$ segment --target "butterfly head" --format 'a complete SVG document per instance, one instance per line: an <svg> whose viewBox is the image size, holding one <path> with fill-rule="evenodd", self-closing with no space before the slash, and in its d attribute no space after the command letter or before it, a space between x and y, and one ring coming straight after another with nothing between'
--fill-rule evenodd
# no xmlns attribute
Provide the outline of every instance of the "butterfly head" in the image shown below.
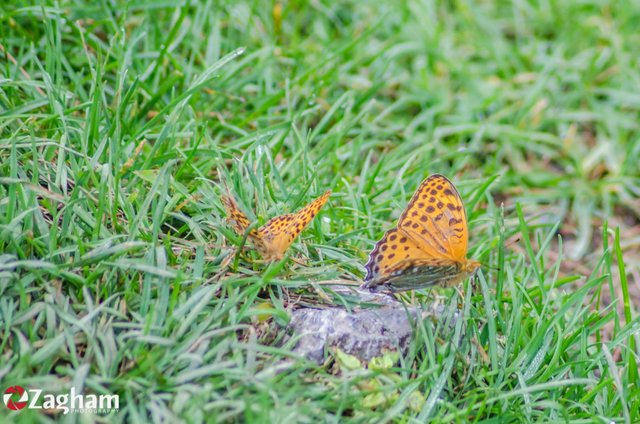
<svg viewBox="0 0 640 424"><path fill-rule="evenodd" d="M469 275L473 275L480 268L481 264L479 261L473 260L467 260L465 264L464 265L464 269Z"/></svg>

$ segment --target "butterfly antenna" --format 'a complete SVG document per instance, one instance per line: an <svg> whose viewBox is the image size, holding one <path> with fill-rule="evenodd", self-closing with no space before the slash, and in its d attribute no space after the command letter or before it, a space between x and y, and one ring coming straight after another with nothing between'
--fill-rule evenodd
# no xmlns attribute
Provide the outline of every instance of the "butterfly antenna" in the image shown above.
<svg viewBox="0 0 640 424"><path fill-rule="evenodd" d="M506 248L518 243L521 241L521 237L519 235L518 237L504 244L505 249ZM484 263L481 262L481 267L496 271L500 271L503 269L499 267L495 267L488 264Z"/></svg>
<svg viewBox="0 0 640 424"><path fill-rule="evenodd" d="M521 241L521 237L519 236L516 237L516 238L512 240L507 243L505 243L504 247L510 247L514 245L515 244L519 243Z"/></svg>
<svg viewBox="0 0 640 424"><path fill-rule="evenodd" d="M231 192L227 183L226 178L225 176L224 178L220 178L220 182L221 182L227 195L231 196Z"/></svg>
<svg viewBox="0 0 640 424"><path fill-rule="evenodd" d="M500 267L496 267L485 264L481 264L482 267L492 270L497 271L501 271L501 269Z"/></svg>

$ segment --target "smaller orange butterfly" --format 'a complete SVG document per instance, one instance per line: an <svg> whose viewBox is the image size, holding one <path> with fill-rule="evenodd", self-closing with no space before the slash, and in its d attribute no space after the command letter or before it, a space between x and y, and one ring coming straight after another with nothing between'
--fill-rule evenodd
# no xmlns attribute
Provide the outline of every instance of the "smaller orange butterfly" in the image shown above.
<svg viewBox="0 0 640 424"><path fill-rule="evenodd" d="M462 200L454 185L445 176L434 174L422 182L400 217L396 227L386 232L381 240L377 242L365 266L367 273L363 287L373 291L397 292L439 285L449 287L454 286L476 271L481 264L477 261L467 259L468 232L466 215Z"/></svg>
<svg viewBox="0 0 640 424"><path fill-rule="evenodd" d="M270 220L260 228L250 230L247 236L261 255L268 261L281 260L285 252L295 239L308 225L329 198L332 190L328 190L321 196L297 212L276 217ZM223 196L221 200L227 213L227 220L238 234L243 236L250 225L250 221L240 209L231 196Z"/></svg>

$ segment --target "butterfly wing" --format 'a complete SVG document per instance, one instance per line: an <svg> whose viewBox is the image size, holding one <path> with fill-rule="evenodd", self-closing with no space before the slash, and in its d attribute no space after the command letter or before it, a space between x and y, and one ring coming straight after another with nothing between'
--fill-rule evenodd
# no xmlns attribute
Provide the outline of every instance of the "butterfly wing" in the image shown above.
<svg viewBox="0 0 640 424"><path fill-rule="evenodd" d="M389 287L396 291L425 287L435 284L448 285L447 281L458 281L465 275L464 268L466 261L468 234L466 216L461 197L451 182L442 175L434 174L422 182L400 217L396 228L389 230L375 246L365 267L367 271L364 287L372 289L376 287Z"/></svg>
<svg viewBox="0 0 640 424"><path fill-rule="evenodd" d="M405 259L392 266L387 274L366 282L362 287L368 289L373 292L386 292L393 293L402 291L420 289L430 287L436 285L447 287L453 286L462 280L468 274L459 262L454 261L450 259Z"/></svg>
<svg viewBox="0 0 640 424"><path fill-rule="evenodd" d="M269 221L258 230L259 235L266 245L266 252L265 259L274 260L278 260L282 258L285 252L295 239L310 223L330 197L331 190L328 191L297 212L276 217Z"/></svg>
<svg viewBox="0 0 640 424"><path fill-rule="evenodd" d="M227 223L228 221L239 236L244 236L247 230L250 226L250 222L246 215L240 210L234 199L230 196L222 196L221 199L227 215ZM260 235L256 229L251 229L247 235L259 252L264 252L265 247Z"/></svg>
<svg viewBox="0 0 640 424"><path fill-rule="evenodd" d="M393 228L385 233L381 240L377 242L369 256L369 259L365 267L367 274L364 281L370 281L390 273L393 268L400 262L407 259L424 257L425 253L415 241L397 228Z"/></svg>
<svg viewBox="0 0 640 424"><path fill-rule="evenodd" d="M411 238L426 254L422 257L433 258L447 258L462 261L466 258L468 241L468 232L466 215L462 200L454 185L444 175L434 174L425 180L414 194L407 207L399 219L397 227Z"/></svg>

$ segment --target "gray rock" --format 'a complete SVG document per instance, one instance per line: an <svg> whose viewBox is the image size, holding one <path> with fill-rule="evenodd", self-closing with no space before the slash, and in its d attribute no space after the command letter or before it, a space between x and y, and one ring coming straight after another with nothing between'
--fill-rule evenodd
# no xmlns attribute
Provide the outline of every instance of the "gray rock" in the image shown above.
<svg viewBox="0 0 640 424"><path fill-rule="evenodd" d="M362 306L356 305L352 307L335 306L324 308L301 308L293 311L289 327L293 336L297 341L294 351L318 363L323 363L325 348L337 347L344 352L352 355L363 361L368 361L372 358L380 356L386 351L391 350L405 351L409 344L413 332L412 322L423 317L423 311L419 308L408 306L387 295L372 293L348 286L330 286L335 293L356 299ZM440 315L442 307L428 313Z"/></svg>

